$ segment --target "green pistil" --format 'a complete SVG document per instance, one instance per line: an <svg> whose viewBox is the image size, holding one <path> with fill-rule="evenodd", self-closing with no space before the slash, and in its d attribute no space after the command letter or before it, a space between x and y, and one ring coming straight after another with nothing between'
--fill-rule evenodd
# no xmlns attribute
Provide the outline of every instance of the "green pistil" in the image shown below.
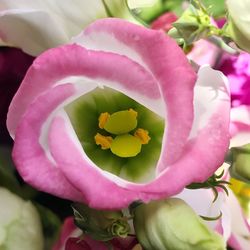
<svg viewBox="0 0 250 250"><path fill-rule="evenodd" d="M108 132L115 137L102 135L98 133L96 135L94 138L97 145L100 145L103 150L111 148L110 149L113 154L123 158L129 157L133 157L139 154L141 151L142 144L148 144L150 138L147 130L140 128L135 131L134 136L128 133L132 131L137 127L137 112L132 109L128 110L120 111L116 112L111 115L107 112L101 113L98 120L99 122L99 128L103 129Z"/></svg>

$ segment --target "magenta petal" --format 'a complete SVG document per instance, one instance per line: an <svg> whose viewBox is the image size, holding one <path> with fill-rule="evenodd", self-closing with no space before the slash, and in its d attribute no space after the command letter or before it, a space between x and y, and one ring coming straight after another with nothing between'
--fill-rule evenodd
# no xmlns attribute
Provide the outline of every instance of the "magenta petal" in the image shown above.
<svg viewBox="0 0 250 250"><path fill-rule="evenodd" d="M48 158L45 151L39 142L42 126L52 111L60 104L76 92L72 85L68 84L69 85L63 85L56 87L47 93L38 97L35 102L31 104L22 118L17 129L13 153L13 158L20 174L25 181L38 189L64 198L82 201L82 196L77 189L72 186L64 176L58 166Z"/></svg>

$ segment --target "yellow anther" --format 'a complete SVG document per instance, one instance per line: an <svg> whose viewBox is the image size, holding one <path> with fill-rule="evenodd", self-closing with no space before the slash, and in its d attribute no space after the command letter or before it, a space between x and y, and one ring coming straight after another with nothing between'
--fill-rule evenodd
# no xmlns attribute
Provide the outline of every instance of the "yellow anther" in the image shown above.
<svg viewBox="0 0 250 250"><path fill-rule="evenodd" d="M132 109L131 107L128 111L132 114L133 114L136 119L138 114L134 109Z"/></svg>
<svg viewBox="0 0 250 250"><path fill-rule="evenodd" d="M150 133L148 131L141 128L140 128L136 130L134 134L134 136L138 138L139 140L140 138L141 143L144 144L148 144L148 143L151 138L148 134Z"/></svg>
<svg viewBox="0 0 250 250"><path fill-rule="evenodd" d="M104 136L99 133L97 133L94 138L97 145L100 145L102 150L109 149L111 146L111 142L112 144L113 138L110 136Z"/></svg>
<svg viewBox="0 0 250 250"><path fill-rule="evenodd" d="M99 128L103 129L106 123L110 116L111 115L107 112L103 113L101 113L98 119L99 123L98 126L99 124Z"/></svg>

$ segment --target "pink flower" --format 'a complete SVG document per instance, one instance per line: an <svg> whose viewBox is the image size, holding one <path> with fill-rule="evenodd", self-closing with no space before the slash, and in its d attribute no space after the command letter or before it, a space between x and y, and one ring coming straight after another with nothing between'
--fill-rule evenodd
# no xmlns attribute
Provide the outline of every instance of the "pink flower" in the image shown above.
<svg viewBox="0 0 250 250"><path fill-rule="evenodd" d="M23 78L28 68L31 64L33 60L33 57L27 55L18 49L14 48L0 47L0 77L1 81L0 86L0 133L1 143L7 143L10 139L8 132L6 128L6 118L9 105Z"/></svg>
<svg viewBox="0 0 250 250"><path fill-rule="evenodd" d="M230 85L232 101L232 105L233 107L241 105L250 105L250 55L247 53L243 53L238 56L231 56L225 55L222 60L220 64L219 69L220 70L228 77Z"/></svg>
<svg viewBox="0 0 250 250"><path fill-rule="evenodd" d="M61 231L59 239L56 243L53 248L53 250L98 250L108 250L110 245L112 245L113 249L116 250L130 250L137 244L137 240L133 237L128 237L124 239L120 238L115 238L112 240L108 242L103 242L94 240L89 237L90 236L84 235L83 237L81 230L78 229L74 224L73 219L72 217L68 217L64 222Z"/></svg>
<svg viewBox="0 0 250 250"><path fill-rule="evenodd" d="M151 23L151 28L154 29L158 30L162 29L163 31L167 32L173 27L172 24L174 22L179 18L172 12L168 12L166 13L165 13L159 17Z"/></svg>
<svg viewBox="0 0 250 250"><path fill-rule="evenodd" d="M177 194L187 185L193 182L204 182L221 165L228 147L229 139L228 131L230 102L225 77L219 72L203 66L196 75L182 51L175 42L161 31L150 30L118 19L102 19L92 24L74 40L73 44L49 50L36 59L28 72L10 106L8 117L8 128L15 141L13 155L17 168L24 180L39 189L64 198L87 203L90 207L112 209L125 207L135 200L147 201L171 196ZM104 150L95 144L94 135L99 131L98 124L99 110L112 112L131 108L131 105L138 108L138 126L148 130L151 139L135 157L123 158L113 154L110 150ZM126 151L134 147L132 143L124 149L121 144L116 149ZM107 87L121 92L116 99ZM129 121L125 120L122 125L128 126ZM164 133L161 125L165 121ZM127 96L137 101L128 100Z"/></svg>

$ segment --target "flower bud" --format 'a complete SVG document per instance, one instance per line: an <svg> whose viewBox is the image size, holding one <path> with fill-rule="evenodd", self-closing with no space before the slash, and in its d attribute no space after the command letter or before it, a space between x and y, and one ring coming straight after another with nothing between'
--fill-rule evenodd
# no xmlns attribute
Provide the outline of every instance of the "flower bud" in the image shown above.
<svg viewBox="0 0 250 250"><path fill-rule="evenodd" d="M186 9L182 15L177 21L172 24L173 28L168 32L168 36L169 35L178 41L181 41L182 38L186 44L186 45L190 45L194 42L199 40L199 39L207 37L210 33L212 28L214 28L207 13L206 13L200 9L195 8L193 5L190 5L188 9Z"/></svg>
<svg viewBox="0 0 250 250"><path fill-rule="evenodd" d="M150 203L137 206L134 210L134 225L137 238L145 250L159 249L184 250L221 250L226 249L222 237L208 228L203 221L183 200L176 198L170 198L170 199L159 201L155 201Z"/></svg>
<svg viewBox="0 0 250 250"><path fill-rule="evenodd" d="M43 241L42 230L39 216L35 208L29 201L25 201L20 198L4 188L0 188L0 195L1 199L0 208L0 249L23 250L43 250Z"/></svg>
<svg viewBox="0 0 250 250"><path fill-rule="evenodd" d="M126 238L130 231L130 227L127 221L127 218L122 215L124 214L120 211L102 210L98 210L92 209L85 205L80 203L76 203L72 206L74 213L74 221L77 227L78 227L86 234L91 236L94 240L103 241L107 241L112 239L116 237Z"/></svg>
<svg viewBox="0 0 250 250"><path fill-rule="evenodd" d="M249 19L250 15L250 3L249 1L241 0L227 0L226 3L229 15L227 25L225 29L227 34L231 37L238 46L244 50L250 52L250 32L249 27L250 23Z"/></svg>
<svg viewBox="0 0 250 250"><path fill-rule="evenodd" d="M232 148L230 149L232 160L231 158L232 162L230 168L230 173L233 178L246 182L250 183L250 144L246 144L245 146Z"/></svg>

